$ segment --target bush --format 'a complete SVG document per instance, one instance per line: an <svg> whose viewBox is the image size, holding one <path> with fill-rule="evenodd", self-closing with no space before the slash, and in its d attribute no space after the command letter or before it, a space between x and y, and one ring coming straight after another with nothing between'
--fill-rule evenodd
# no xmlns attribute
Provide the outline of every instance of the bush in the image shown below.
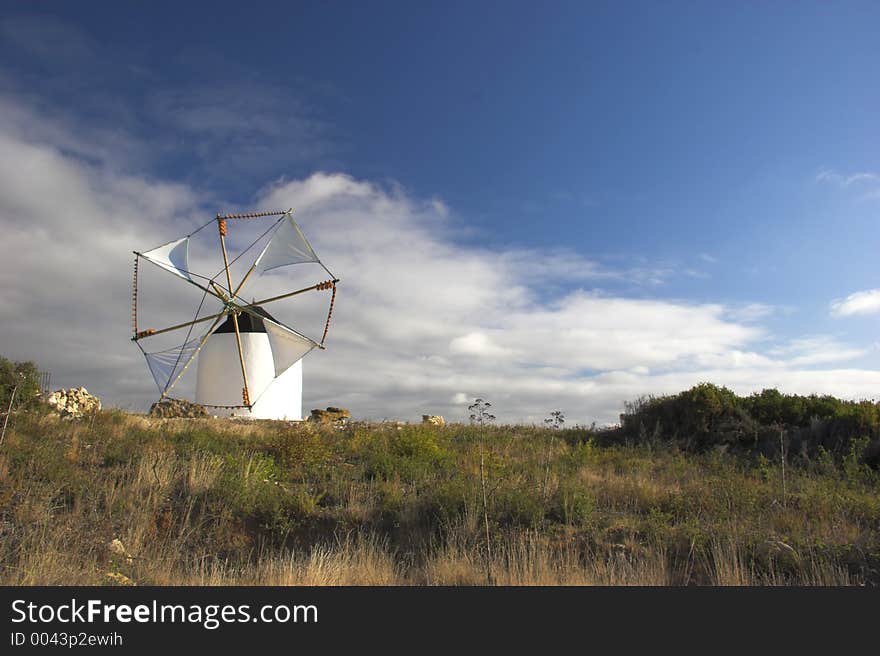
<svg viewBox="0 0 880 656"><path fill-rule="evenodd" d="M876 467L880 464L880 405L870 401L846 401L827 396L785 395L775 389L768 389L741 398L728 389L708 383L702 383L676 395L644 398L626 406L626 413L621 416L621 432L630 440L643 443L651 443L658 440L677 443L689 448L706 449L718 446L778 456L780 433L784 435L792 456L808 459L834 453L839 460L851 455L851 441L865 436L869 441L859 449L860 461Z"/></svg>
<svg viewBox="0 0 880 656"><path fill-rule="evenodd" d="M594 508L593 500L587 489L583 486L571 481L565 481L559 488L555 496L553 506L550 512L551 519L573 526L580 526L588 523L592 516Z"/></svg>
<svg viewBox="0 0 880 656"><path fill-rule="evenodd" d="M366 472L368 476L386 480L397 478L408 481L416 480L443 473L451 467L454 461L451 454L440 442L441 432L431 427L417 425L401 427L401 430L385 431L371 441L366 449L367 463Z"/></svg>
<svg viewBox="0 0 880 656"><path fill-rule="evenodd" d="M425 495L423 509L430 520L436 519L440 523L453 521L461 517L465 514L468 504L475 495L475 490L470 487L467 481L461 478L456 478L441 482L434 487L429 494Z"/></svg>
<svg viewBox="0 0 880 656"><path fill-rule="evenodd" d="M755 393L742 400L742 406L753 419L763 425L779 424L793 426L800 426L805 424L809 419L805 411L804 397L781 394L777 389L766 389L759 393Z"/></svg>
<svg viewBox="0 0 880 656"><path fill-rule="evenodd" d="M496 516L500 526L514 526L532 528L539 526L544 515L544 508L539 495L531 490L518 488L500 489L495 496L494 507L490 507L490 512Z"/></svg>
<svg viewBox="0 0 880 656"><path fill-rule="evenodd" d="M634 404L627 404L627 413L622 416L623 428L630 436L645 439L648 435L668 439L689 438L693 437L700 438L706 436L725 419L735 416L738 408L738 399L731 390L708 383L701 383L696 386L675 396L651 397L639 400Z"/></svg>
<svg viewBox="0 0 880 656"><path fill-rule="evenodd" d="M9 405L13 390L16 390L13 409L34 407L37 403L40 395L39 372L35 363L29 361L25 362L13 362L4 358L0 357L0 413L5 413Z"/></svg>

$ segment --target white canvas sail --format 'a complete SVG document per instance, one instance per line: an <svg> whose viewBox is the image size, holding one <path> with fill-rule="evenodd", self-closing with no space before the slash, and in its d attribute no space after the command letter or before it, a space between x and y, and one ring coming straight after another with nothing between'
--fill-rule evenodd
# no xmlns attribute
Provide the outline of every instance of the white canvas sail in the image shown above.
<svg viewBox="0 0 880 656"><path fill-rule="evenodd" d="M287 327L264 317L263 321L268 336L275 368L275 376L278 377L317 346L315 342Z"/></svg>
<svg viewBox="0 0 880 656"><path fill-rule="evenodd" d="M150 353L144 353L148 366L160 392L165 392L169 383L189 360L200 344L202 338L196 338L176 347L162 351Z"/></svg>
<svg viewBox="0 0 880 656"><path fill-rule="evenodd" d="M142 254L143 257L166 270L188 280L192 280L189 273L188 254L189 236L170 242Z"/></svg>
<svg viewBox="0 0 880 656"><path fill-rule="evenodd" d="M272 237L257 259L255 265L261 274L269 270L293 264L311 262L316 263L320 261L300 228L291 215L287 213Z"/></svg>

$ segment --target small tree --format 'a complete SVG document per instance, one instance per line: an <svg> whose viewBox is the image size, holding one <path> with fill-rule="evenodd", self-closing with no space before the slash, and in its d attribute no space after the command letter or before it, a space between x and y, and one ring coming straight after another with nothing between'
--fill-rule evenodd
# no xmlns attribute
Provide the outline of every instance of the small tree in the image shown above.
<svg viewBox="0 0 880 656"><path fill-rule="evenodd" d="M13 389L17 388L15 408L26 407L31 407L36 404L40 391L40 375L36 364L30 361L22 362L13 362L0 356L0 407L4 407L9 404Z"/></svg>
<svg viewBox="0 0 880 656"><path fill-rule="evenodd" d="M488 515L488 505L487 482L484 451L484 428L486 424L494 421L496 417L488 411L492 404L478 397L473 404L469 406L471 423L478 426L480 467L480 480L487 555L486 566L487 583L492 586L494 582L492 571L492 553L491 538Z"/></svg>
<svg viewBox="0 0 880 656"><path fill-rule="evenodd" d="M0 431L0 445L5 437L10 415L17 409L33 407L37 402L40 391L39 374L36 364L32 362L13 362L4 358L0 357L0 412L3 416L2 427Z"/></svg>
<svg viewBox="0 0 880 656"><path fill-rule="evenodd" d="M551 453L553 449L555 441L555 435L551 432L548 439L545 457L545 474L542 489L542 500L546 507L546 504L549 485ZM546 426L555 430L561 429L565 421L563 412L559 410L552 411L549 417L543 420Z"/></svg>

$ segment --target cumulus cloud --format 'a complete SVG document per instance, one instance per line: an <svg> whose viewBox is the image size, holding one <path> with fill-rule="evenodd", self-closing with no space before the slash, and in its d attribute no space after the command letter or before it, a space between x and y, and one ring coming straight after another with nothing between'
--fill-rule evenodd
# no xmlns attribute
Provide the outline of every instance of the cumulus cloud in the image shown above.
<svg viewBox="0 0 880 656"><path fill-rule="evenodd" d="M131 403L145 392L138 356L126 345L125 296L130 294L131 251L148 224L160 231L174 224L178 230L187 224L198 204L193 190L179 185L114 174L45 143L29 142L3 129L0 133L0 253L0 322L3 326L2 355L19 359L33 359L52 370L56 382L74 384L78 380L120 402Z"/></svg>
<svg viewBox="0 0 880 656"><path fill-rule="evenodd" d="M500 346L491 339L487 334L480 332L470 332L468 334L455 338L450 342L449 349L451 353L476 356L477 357L512 357L513 351Z"/></svg>
<svg viewBox="0 0 880 656"><path fill-rule="evenodd" d="M755 322L768 317L776 312L779 308L763 303L749 303L742 306L728 308L727 316L735 321L748 322Z"/></svg>
<svg viewBox="0 0 880 656"><path fill-rule="evenodd" d="M310 355L304 364L306 408L336 404L349 406L358 417L415 419L428 412L465 420L467 403L477 395L491 400L501 421L541 421L549 410L563 407L571 422L615 421L624 401L643 394L673 392L707 379L747 393L772 385L793 392L824 392L847 396L869 396L879 387L880 373L836 365L863 352L820 335L758 349L771 337L758 322L768 311L758 304L739 310L722 304L617 296L602 286L615 279L651 285L631 268L613 269L569 250L493 249L471 242L460 218L438 198L416 199L398 187L380 185L339 173L316 173L301 179L280 180L266 186L254 199L254 207L292 207L319 254L342 280L326 351ZM52 372L55 385L84 385L112 404L144 409L157 393L138 350L129 342L131 252L187 233L217 211L217 197L199 188L123 173L79 148L64 127L7 100L17 122L0 124L0 313L3 328L2 355L16 359L33 359ZM280 316L298 326L313 319L320 328L327 298L314 293L279 309ZM289 288L298 274L293 266L258 281L266 295ZM192 314L192 298L170 292L159 304L168 317ZM194 250L194 264L208 268L205 252Z"/></svg>
<svg viewBox="0 0 880 656"><path fill-rule="evenodd" d="M872 289L852 293L845 298L834 301L831 305L831 316L842 317L854 315L872 314L880 312L880 289Z"/></svg>
<svg viewBox="0 0 880 656"><path fill-rule="evenodd" d="M812 365L846 361L865 356L869 352L865 349L856 348L846 345L827 335L817 335L804 337L792 340L787 344L770 349L769 353L784 358L784 362L790 366Z"/></svg>

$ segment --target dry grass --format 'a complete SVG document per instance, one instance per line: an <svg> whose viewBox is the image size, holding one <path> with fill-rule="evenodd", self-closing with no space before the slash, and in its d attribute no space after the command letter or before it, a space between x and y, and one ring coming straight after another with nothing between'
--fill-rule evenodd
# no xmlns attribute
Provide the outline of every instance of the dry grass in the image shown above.
<svg viewBox="0 0 880 656"><path fill-rule="evenodd" d="M467 428L358 426L342 431L268 422L246 424L211 420L153 420L112 411L80 425L39 415L17 417L0 452L0 585L110 584L195 585L485 585L487 572L474 436ZM789 467L787 504L780 503L775 472L731 456L689 455L674 451L556 440L546 476L547 443L542 429L507 427L493 430L487 441L492 541L491 570L497 585L857 585L871 582L880 549L880 499L876 477Z"/></svg>
<svg viewBox="0 0 880 656"><path fill-rule="evenodd" d="M571 543L555 549L533 532L527 532L510 536L497 546L493 554L492 571L498 585L520 586L591 585L668 585L671 581L662 549L634 557L621 551L613 551L603 555L591 553L581 554ZM449 541L429 559L423 569L426 585L486 585L485 551L477 548L468 548L456 540Z"/></svg>

